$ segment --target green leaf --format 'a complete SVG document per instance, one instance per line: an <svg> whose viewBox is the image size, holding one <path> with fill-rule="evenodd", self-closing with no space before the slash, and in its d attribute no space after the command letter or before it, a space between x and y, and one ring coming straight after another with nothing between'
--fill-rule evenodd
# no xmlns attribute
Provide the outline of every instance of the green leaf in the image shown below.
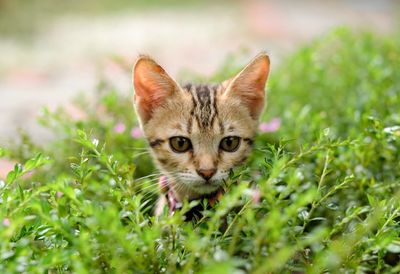
<svg viewBox="0 0 400 274"><path fill-rule="evenodd" d="M38 153L35 157L27 161L24 165L24 172L27 172L39 167L40 167L50 162L50 158L46 157L42 155L44 154Z"/></svg>
<svg viewBox="0 0 400 274"><path fill-rule="evenodd" d="M16 165L15 163L14 169L8 173L6 179L8 183L12 183L13 182L19 177L23 174L23 168L21 164L17 163Z"/></svg>
<svg viewBox="0 0 400 274"><path fill-rule="evenodd" d="M11 183L16 179L17 175L15 171L13 171L15 170L11 171L7 174L6 181L9 183Z"/></svg>
<svg viewBox="0 0 400 274"><path fill-rule="evenodd" d="M392 243L390 244L385 248L390 252L393 253L400 253L400 243Z"/></svg>
<svg viewBox="0 0 400 274"><path fill-rule="evenodd" d="M19 183L18 185L18 189L21 201L23 201L25 197L24 194L24 192L21 186L20 185Z"/></svg>

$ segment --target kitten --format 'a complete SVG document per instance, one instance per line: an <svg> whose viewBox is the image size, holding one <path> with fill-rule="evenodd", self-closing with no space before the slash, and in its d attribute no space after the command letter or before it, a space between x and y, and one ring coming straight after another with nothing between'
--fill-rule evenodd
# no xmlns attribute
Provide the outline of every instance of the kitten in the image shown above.
<svg viewBox="0 0 400 274"><path fill-rule="evenodd" d="M264 107L265 97L264 89L269 73L269 58L264 52L257 56L241 71L233 78L218 85L201 85L189 84L181 86L168 75L164 69L148 56L140 56L133 68L134 104L143 132L150 145L152 154L159 168L166 177L161 179L162 187L166 189L165 194L160 197L156 211L156 215L160 214L165 206L173 207L184 199L192 200L207 197L213 199L221 191L223 182L228 176L231 169L244 163L251 150L253 139L257 129L259 117Z"/></svg>

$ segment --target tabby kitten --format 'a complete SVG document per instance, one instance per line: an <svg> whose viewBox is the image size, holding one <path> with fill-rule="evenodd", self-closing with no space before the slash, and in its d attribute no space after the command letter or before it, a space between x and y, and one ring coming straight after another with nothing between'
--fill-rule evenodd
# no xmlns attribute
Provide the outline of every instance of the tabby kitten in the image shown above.
<svg viewBox="0 0 400 274"><path fill-rule="evenodd" d="M168 188L167 195L161 195L155 214L160 214L166 205L171 206L171 200L179 202L185 199L191 200L216 195L222 188L223 180L227 178L230 170L234 167L244 163L251 150L253 139L257 129L259 117L263 109L265 100L264 88L268 77L270 64L269 58L264 52L257 56L241 71L233 78L218 85L201 85L189 84L181 86L168 75L164 69L148 56L140 56L133 68L134 104L143 132L150 145L152 154L161 171L166 177L162 183L163 187Z"/></svg>

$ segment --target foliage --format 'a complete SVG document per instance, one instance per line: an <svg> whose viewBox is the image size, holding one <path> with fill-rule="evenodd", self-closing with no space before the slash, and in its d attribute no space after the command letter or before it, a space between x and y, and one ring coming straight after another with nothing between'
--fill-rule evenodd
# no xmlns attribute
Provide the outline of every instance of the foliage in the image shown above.
<svg viewBox="0 0 400 274"><path fill-rule="evenodd" d="M290 57L278 68L274 67L268 87L269 104L263 120L280 117L283 125L274 133L260 133L256 140L254 153L246 166L233 172L227 184L228 191L216 206L204 210L202 219L184 221L184 214L192 207L205 201L184 203L183 209L170 217L167 212L157 220L151 213L157 194L157 173L146 150L145 141L138 135L130 99L111 90L106 86L100 87L96 103L81 99L77 104L85 115L84 119L74 119L61 109L54 113L44 112L41 122L56 133L56 141L43 147L31 143L26 135L23 145L0 149L0 157L14 158L20 161L0 185L0 273L11 272L144 273L240 273L345 272L350 273L377 272L400 273L400 152L400 73L397 67L400 62L399 41L368 34L356 34L344 29L339 29L301 49ZM234 71L238 68L231 62L213 77L220 81L227 71Z"/></svg>

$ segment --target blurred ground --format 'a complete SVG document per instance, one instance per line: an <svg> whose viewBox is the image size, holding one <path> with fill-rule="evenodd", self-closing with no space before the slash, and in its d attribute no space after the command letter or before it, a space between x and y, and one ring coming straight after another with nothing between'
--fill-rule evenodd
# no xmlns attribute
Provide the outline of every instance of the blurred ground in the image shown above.
<svg viewBox="0 0 400 274"><path fill-rule="evenodd" d="M52 136L35 124L36 117L44 104L52 109L61 104L74 112L73 106L69 105L70 99L83 92L91 95L102 76L111 79L120 90L129 94L131 90L130 74L113 61L118 60L130 67L139 53L148 53L164 65L171 74L176 76L182 69L188 68L202 74L211 74L229 54L245 48L251 56L262 50L269 52L274 66L285 55L303 43L338 25L347 25L355 28L370 29L383 33L392 33L397 25L398 2L394 0L322 1L241 1L219 2L212 4L155 7L144 9L121 9L117 12L96 14L72 13L63 14L41 27L29 40L11 36L0 36L0 145L15 137L18 127L28 131L35 141L43 142Z"/></svg>

